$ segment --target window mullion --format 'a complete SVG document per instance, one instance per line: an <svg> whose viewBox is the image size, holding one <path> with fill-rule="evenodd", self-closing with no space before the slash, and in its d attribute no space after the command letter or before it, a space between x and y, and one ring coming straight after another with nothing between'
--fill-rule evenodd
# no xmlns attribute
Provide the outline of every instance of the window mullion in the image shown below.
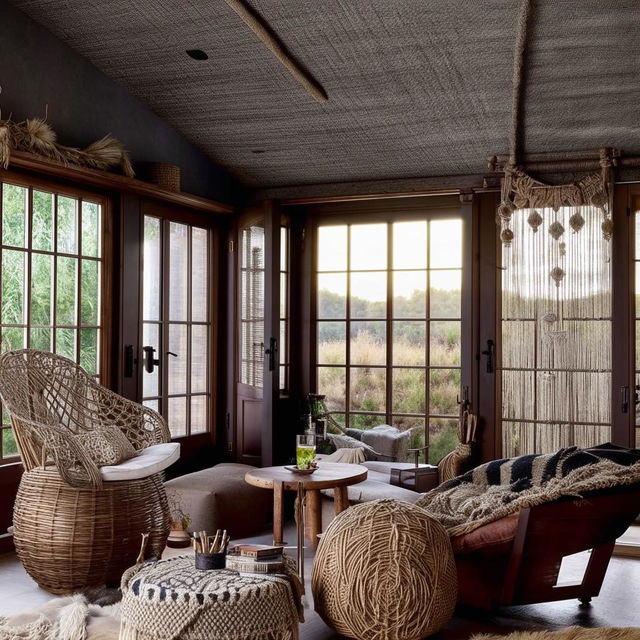
<svg viewBox="0 0 640 640"><path fill-rule="evenodd" d="M345 332L345 428L350 427L350 393L351 363L351 268L351 235L352 225L348 225L347 238L346 284L346 309Z"/></svg>
<svg viewBox="0 0 640 640"><path fill-rule="evenodd" d="M393 322L392 324L393 311L393 224L387 222L387 280L386 329L386 420L387 424L392 424L393 382Z"/></svg>

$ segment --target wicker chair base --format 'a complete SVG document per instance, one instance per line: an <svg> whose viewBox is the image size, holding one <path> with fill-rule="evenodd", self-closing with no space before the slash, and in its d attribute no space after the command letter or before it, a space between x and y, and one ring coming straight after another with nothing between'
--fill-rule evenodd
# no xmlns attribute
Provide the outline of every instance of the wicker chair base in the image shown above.
<svg viewBox="0 0 640 640"><path fill-rule="evenodd" d="M140 550L141 534L149 532L148 555L159 557L164 549L169 529L169 511L161 473L143 479L105 483L101 489L71 487L62 480L56 471L37 468L23 473L14 508L14 542L18 556L28 573L43 589L56 594L70 593L89 586L118 584L122 573L135 562Z"/></svg>

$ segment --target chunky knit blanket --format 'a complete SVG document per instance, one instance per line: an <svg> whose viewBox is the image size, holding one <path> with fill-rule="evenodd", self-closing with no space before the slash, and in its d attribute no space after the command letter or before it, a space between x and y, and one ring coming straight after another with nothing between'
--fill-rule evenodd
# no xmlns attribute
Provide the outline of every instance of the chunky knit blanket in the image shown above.
<svg viewBox="0 0 640 640"><path fill-rule="evenodd" d="M439 486L421 497L415 504L424 508L445 527L451 536L462 535L488 523L518 512L522 509L566 497L581 497L592 492L624 485L640 484L640 449L628 449L608 443L591 448L582 449L575 447L564 448L553 454L528 455L493 461L480 466Z"/></svg>

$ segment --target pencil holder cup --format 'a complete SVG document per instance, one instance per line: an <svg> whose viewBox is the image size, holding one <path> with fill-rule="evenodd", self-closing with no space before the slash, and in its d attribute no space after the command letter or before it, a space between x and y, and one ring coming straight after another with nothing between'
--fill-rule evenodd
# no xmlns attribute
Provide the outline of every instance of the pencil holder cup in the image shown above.
<svg viewBox="0 0 640 640"><path fill-rule="evenodd" d="M210 554L206 553L195 553L195 567L200 570L204 570L225 569L225 553L214 553Z"/></svg>
<svg viewBox="0 0 640 640"><path fill-rule="evenodd" d="M209 569L224 569L225 561L225 553L196 553L196 569L206 570Z"/></svg>

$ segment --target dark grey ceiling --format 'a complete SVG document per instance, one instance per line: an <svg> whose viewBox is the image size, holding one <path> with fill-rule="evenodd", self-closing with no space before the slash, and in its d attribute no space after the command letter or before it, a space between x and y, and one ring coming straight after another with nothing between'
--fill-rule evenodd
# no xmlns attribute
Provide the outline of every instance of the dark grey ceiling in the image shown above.
<svg viewBox="0 0 640 640"><path fill-rule="evenodd" d="M292 53L326 89L330 101L321 105L311 99L222 0L63 0L11 0L13 4L44 25L138 97L247 185L270 186L476 173L485 172L487 155L507 151L515 20L519 2L511 0L251 0L250 4L264 17ZM543 0L535 3L535 24L531 35L525 127L525 151L534 152L591 148L608 145L640 154L638 105L640 100L640 3L636 0ZM184 54L190 48L204 48L210 60L198 63Z"/></svg>

